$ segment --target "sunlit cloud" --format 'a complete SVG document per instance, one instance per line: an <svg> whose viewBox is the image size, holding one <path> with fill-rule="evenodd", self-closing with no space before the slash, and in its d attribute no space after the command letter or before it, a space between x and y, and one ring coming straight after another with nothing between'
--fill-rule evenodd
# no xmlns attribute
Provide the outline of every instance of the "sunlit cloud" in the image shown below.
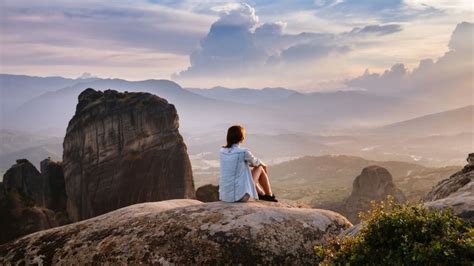
<svg viewBox="0 0 474 266"><path fill-rule="evenodd" d="M129 79L173 78L185 86L213 86L217 85L257 87L282 86L305 90L321 90L331 88L344 88L346 79L360 75L366 68L380 73L401 62L409 72L416 68L421 59L442 57L455 25L462 21L473 21L473 10L471 1L392 0L388 1L318 0L273 1L255 0L244 3L240 1L142 0L137 1L125 0L106 2L96 0L74 1L7 1L2 2L1 31L1 72L42 75L60 75L73 77L85 72L104 77L117 77Z"/></svg>

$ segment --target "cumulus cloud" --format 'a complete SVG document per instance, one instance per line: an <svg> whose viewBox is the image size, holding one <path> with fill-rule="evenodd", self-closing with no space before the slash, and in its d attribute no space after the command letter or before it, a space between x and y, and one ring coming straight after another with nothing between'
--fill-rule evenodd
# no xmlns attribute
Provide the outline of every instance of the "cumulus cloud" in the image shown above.
<svg viewBox="0 0 474 266"><path fill-rule="evenodd" d="M297 64L308 63L313 63L333 55L341 55L349 52L353 44L351 38L369 34L376 36L391 34L402 30L399 24L377 25L371 25L360 28L355 28L349 33L336 34L332 33L305 32L297 34L285 34L286 23L281 21L260 23L254 8L247 4L234 5L219 8L220 18L211 25L208 35L201 40L200 48L191 54L190 58L191 66L173 77L179 80L187 78L215 75L219 77L232 77L244 75L256 75L264 72L277 71L271 67L292 67Z"/></svg>
<svg viewBox="0 0 474 266"><path fill-rule="evenodd" d="M449 51L436 60L430 59L421 60L416 68L409 72L403 64L397 64L382 73L371 73L367 70L360 76L346 81L347 85L353 88L358 88L383 94L390 94L395 95L399 94L423 97L429 100L431 96L447 103L468 104L472 104L472 99L474 88L474 23L462 22L456 26L448 45Z"/></svg>

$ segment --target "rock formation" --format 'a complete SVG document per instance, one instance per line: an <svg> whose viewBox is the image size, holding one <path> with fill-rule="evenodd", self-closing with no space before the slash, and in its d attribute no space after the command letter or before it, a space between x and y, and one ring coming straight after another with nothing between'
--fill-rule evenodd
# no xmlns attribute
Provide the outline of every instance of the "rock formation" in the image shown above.
<svg viewBox="0 0 474 266"><path fill-rule="evenodd" d="M341 213L347 217L351 222L359 222L358 214L359 212L368 210L370 207L370 201L375 200L386 200L387 196L389 195L393 196L395 202L405 202L406 199L402 191L395 186L392 176L385 168L378 166L368 166L362 170L361 174L354 179L353 186L351 195L345 200L342 212Z"/></svg>
<svg viewBox="0 0 474 266"><path fill-rule="evenodd" d="M196 191L196 199L203 202L212 202L219 201L219 186L209 184L199 187Z"/></svg>
<svg viewBox="0 0 474 266"><path fill-rule="evenodd" d="M41 204L43 201L43 179L39 171L26 159L18 159L14 165L5 173L3 179L4 187L7 192L13 190L17 191L23 195L26 195L31 198L36 202Z"/></svg>
<svg viewBox="0 0 474 266"><path fill-rule="evenodd" d="M0 188L0 244L21 236L37 231L51 228L59 225L54 212L46 208L42 207L43 200L45 194L43 190L44 186L44 178L28 160L21 159L4 174L4 183Z"/></svg>
<svg viewBox="0 0 474 266"><path fill-rule="evenodd" d="M298 265L315 263L314 245L324 243L327 237L333 237L352 225L343 216L330 211L314 209L302 209L281 207L277 204L260 202L238 203L226 203L220 202L204 203L194 200L170 200L158 202L137 204L84 221L33 234L0 247L0 264L29 264L33 263L46 264L102 264L106 263L119 264L176 264L181 265L222 264L289 264Z"/></svg>
<svg viewBox="0 0 474 266"><path fill-rule="evenodd" d="M466 220L474 221L474 153L469 154L467 159L468 163L463 169L437 184L427 195L424 199L426 201L425 206L432 208L440 209L451 208L456 215Z"/></svg>
<svg viewBox="0 0 474 266"><path fill-rule="evenodd" d="M19 191L14 190L5 194L4 198L0 203L0 245L19 237L35 232L55 227L59 225L55 217L55 213L48 209L32 205L33 201L22 195Z"/></svg>
<svg viewBox="0 0 474 266"><path fill-rule="evenodd" d="M43 194L44 194L42 206L43 206L56 212L61 212L66 213L67 195L66 196L64 176L61 164L53 161L49 159L42 160L40 164L41 173L43 180Z"/></svg>
<svg viewBox="0 0 474 266"><path fill-rule="evenodd" d="M178 116L175 107L164 99L148 93L120 93L114 90L98 91L87 89L79 95L75 114L69 123L63 145L63 164L68 200L68 213L73 222L92 217L126 206L142 202L181 198L194 198L195 194L191 166L186 147L178 130Z"/></svg>

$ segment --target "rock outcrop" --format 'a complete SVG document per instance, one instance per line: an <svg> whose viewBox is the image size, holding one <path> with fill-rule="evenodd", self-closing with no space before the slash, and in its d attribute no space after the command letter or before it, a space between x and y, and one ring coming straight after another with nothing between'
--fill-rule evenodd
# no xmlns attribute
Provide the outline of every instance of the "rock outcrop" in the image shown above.
<svg viewBox="0 0 474 266"><path fill-rule="evenodd" d="M61 163L52 161L48 158L40 162L41 175L43 179L43 196L44 194L42 205L43 206L56 212L61 212L66 213L67 201L67 197L65 187L64 173L62 168Z"/></svg>
<svg viewBox="0 0 474 266"><path fill-rule="evenodd" d="M4 187L7 192L13 190L17 191L23 195L27 195L33 199L36 202L41 204L43 201L43 179L40 173L33 164L26 159L18 159L12 167L8 169L3 178Z"/></svg>
<svg viewBox="0 0 474 266"><path fill-rule="evenodd" d="M393 197L395 202L405 202L406 198L401 190L397 188L393 181L392 175L390 174L388 170L382 167L374 165L364 168L359 176L357 176L353 182L352 194L345 200L342 212L341 213L347 217L350 221L355 222L359 221L358 213L362 211L367 211L370 207L370 201L375 200L379 201L381 200L385 200L389 194Z"/></svg>
<svg viewBox="0 0 474 266"><path fill-rule="evenodd" d="M33 234L0 247L0 264L38 263L43 264L102 264L107 262L114 264L176 264L181 265L222 264L265 264L289 264L298 265L315 263L314 245L324 243L327 237L334 237L352 225L343 216L327 210L292 208L281 207L278 203L253 202L245 203L227 203L221 202L203 203L193 200L171 200L151 203L144 203L123 208L92 219Z"/></svg>
<svg viewBox="0 0 474 266"><path fill-rule="evenodd" d="M200 187L196 190L196 199L203 202L212 202L219 201L219 186L217 185L208 184Z"/></svg>
<svg viewBox="0 0 474 266"><path fill-rule="evenodd" d="M470 153L467 159L468 163L463 169L437 184L426 196L424 199L426 201L425 206L429 208L442 209L451 208L456 215L466 220L474 221L474 153Z"/></svg>
<svg viewBox="0 0 474 266"><path fill-rule="evenodd" d="M64 179L62 179L63 186L57 186L57 183L61 183L60 167L55 166L51 170L49 166L44 168L45 173L40 173L27 159L19 159L4 175L5 184L0 187L0 243L4 243L18 237L38 231L51 228L69 222L65 214L65 198L62 205L58 205L56 201L61 199L54 196L59 194L64 196ZM47 208L51 206L59 206L54 211ZM44 205L48 198L49 206ZM56 165L56 163L51 162L51 164Z"/></svg>
<svg viewBox="0 0 474 266"><path fill-rule="evenodd" d="M80 94L75 114L69 123L63 145L63 165L68 201L68 213L73 222L93 217L126 206L142 202L181 198L195 198L195 193L191 165L183 139L178 130L178 116L175 107L164 99L148 93L120 93L114 90L98 91L88 88Z"/></svg>

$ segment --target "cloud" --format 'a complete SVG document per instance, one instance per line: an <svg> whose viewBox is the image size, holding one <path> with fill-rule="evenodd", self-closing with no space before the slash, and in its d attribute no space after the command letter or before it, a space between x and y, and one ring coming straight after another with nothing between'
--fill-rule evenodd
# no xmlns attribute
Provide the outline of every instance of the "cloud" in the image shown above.
<svg viewBox="0 0 474 266"><path fill-rule="evenodd" d="M217 78L236 77L244 75L258 75L264 72L279 71L272 67L284 68L297 65L310 64L331 56L344 54L350 52L356 41L355 37L370 35L379 36L391 34L401 31L401 26L397 24L379 25L371 25L354 29L349 33L336 34L332 33L305 32L297 34L286 34L284 31L287 24L281 21L260 23L254 8L247 4L231 5L218 8L221 17L211 25L209 32L201 41L200 48L191 54L190 58L191 66L172 77L179 81L188 78L211 76Z"/></svg>
<svg viewBox="0 0 474 266"><path fill-rule="evenodd" d="M99 43L103 45L146 49L163 52L168 52L180 54L188 54L197 47L199 40L203 35L210 22L209 17L154 6L140 5L140 1L133 7L124 4L122 0L107 6L97 1L90 1L86 3L76 2L60 2L42 3L35 1L28 1L28 7L22 0L22 3L8 2L3 6L5 16L0 17L0 22L5 35L8 35L10 40L48 45L70 45L74 43L89 47Z"/></svg>
<svg viewBox="0 0 474 266"><path fill-rule="evenodd" d="M248 70L248 67L260 65L264 62L266 55L265 50L257 46L254 35L250 30L258 23L258 18L255 14L255 10L247 4L242 4L235 9L222 11L220 18L216 22L212 24L209 32L205 38L201 40L201 45L199 49L192 53L190 57L191 67L180 74L185 76L213 74L221 74L227 72L231 69L234 71L239 71Z"/></svg>
<svg viewBox="0 0 474 266"><path fill-rule="evenodd" d="M439 15L443 11L430 5L419 5L407 4L407 0L385 0L381 1L365 0L343 0L339 1L333 0L320 0L316 14L321 17L334 20L337 19L343 19L347 21L355 21L355 22L363 20L367 21L388 22L393 22L408 21L421 16L426 16ZM412 2L417 0L409 0Z"/></svg>
<svg viewBox="0 0 474 266"><path fill-rule="evenodd" d="M449 51L436 60L428 59L421 60L416 68L409 72L403 64L396 64L381 74L375 73L371 73L367 70L361 76L345 81L349 87L358 88L383 94L402 95L411 95L414 97L423 97L427 100L434 98L446 103L465 104L472 104L472 100L474 88L474 45L473 41L474 31L474 23L462 22L456 26L448 45Z"/></svg>
<svg viewBox="0 0 474 266"><path fill-rule="evenodd" d="M374 34L379 36L384 35L395 33L401 31L402 31L402 29L401 25L397 24L388 24L386 25L368 25L362 28L357 27L348 33L351 34Z"/></svg>
<svg viewBox="0 0 474 266"><path fill-rule="evenodd" d="M206 33L215 16L201 15L148 3L142 0L132 1L120 0L107 3L97 0L73 1L43 1L26 0L22 1L7 1L3 4L0 19L2 33L1 48L2 72L42 75L60 75L74 77L83 72L93 71L99 75L134 79L168 77L188 64L187 56L198 47L199 41ZM127 73L138 73L131 76ZM141 69L135 69L138 65Z"/></svg>

